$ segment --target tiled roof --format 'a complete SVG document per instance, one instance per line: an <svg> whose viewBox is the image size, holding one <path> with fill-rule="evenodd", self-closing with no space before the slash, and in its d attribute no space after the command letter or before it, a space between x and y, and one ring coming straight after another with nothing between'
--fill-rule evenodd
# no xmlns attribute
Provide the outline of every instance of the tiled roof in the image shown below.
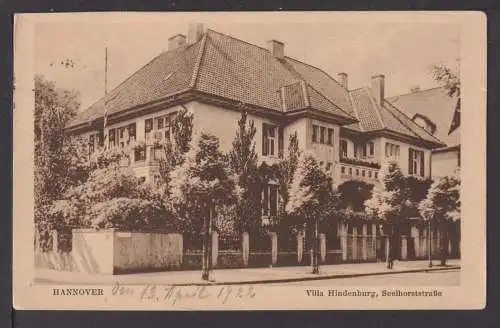
<svg viewBox="0 0 500 328"><path fill-rule="evenodd" d="M329 75L317 68L288 57L281 59L275 57L266 49L208 29L199 42L191 45L184 45L159 55L86 110L80 113L70 126L87 122L103 116L105 100L109 115L126 111L135 107L164 99L169 96L189 90L201 92L206 95L211 95L256 106L263 109L286 112L310 108L332 114L348 123L353 122L345 127L357 131L374 131L386 129L415 138L435 142L440 142L425 132L407 117L388 104L381 107L375 104L369 88L364 88L348 91Z"/></svg>
<svg viewBox="0 0 500 328"><path fill-rule="evenodd" d="M460 144L460 128L454 130L451 134L449 133L454 113L456 109L458 100L456 96L450 97L444 87L439 87L410 93L386 99L407 115L412 118L417 114L423 115L431 120L436 126L436 130L434 134L437 138L443 141L448 146L454 146Z"/></svg>
<svg viewBox="0 0 500 328"><path fill-rule="evenodd" d="M185 45L175 50L162 53L140 69L111 91L104 97L79 114L70 125L74 125L103 116L105 101L107 101L108 115L157 100L161 99L169 95L174 94L188 88L194 71L196 61L201 49L201 41L193 45Z"/></svg>
<svg viewBox="0 0 500 328"><path fill-rule="evenodd" d="M321 70L289 58L281 60L276 58L266 49L208 29L202 39L193 45L185 45L173 50L162 53L135 73L100 100L78 115L70 125L75 125L104 116L104 102L107 101L108 115L146 104L189 89L257 106L261 108L279 111L285 111L280 96L281 87L285 87L286 91L292 91L291 86L305 82L308 86L301 97L311 98L311 106L316 109L329 112L352 121L356 120L342 109L350 109L348 95L338 83ZM288 99L286 103L291 104L298 99Z"/></svg>
<svg viewBox="0 0 500 328"><path fill-rule="evenodd" d="M440 140L430 134L414 122L407 116L387 101L384 100L383 107L376 103L371 90L367 87L364 87L350 91L354 112L359 121L359 126L346 126L347 129L360 130L366 132L386 130L414 138L421 140L438 144L443 144Z"/></svg>

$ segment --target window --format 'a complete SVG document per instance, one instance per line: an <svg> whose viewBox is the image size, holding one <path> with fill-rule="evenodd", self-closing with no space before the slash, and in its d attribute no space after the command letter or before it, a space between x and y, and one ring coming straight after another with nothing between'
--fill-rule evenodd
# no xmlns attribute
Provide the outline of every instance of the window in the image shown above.
<svg viewBox="0 0 500 328"><path fill-rule="evenodd" d="M341 168L341 173L344 174L345 174L345 168L343 165Z"/></svg>
<svg viewBox="0 0 500 328"><path fill-rule="evenodd" d="M136 123L132 123L128 125L128 138L127 143L129 143L131 141L135 141L136 139Z"/></svg>
<svg viewBox="0 0 500 328"><path fill-rule="evenodd" d="M359 176L359 169L356 169L356 176Z"/></svg>
<svg viewBox="0 0 500 328"><path fill-rule="evenodd" d="M320 167L323 168L324 162L322 161L320 161L319 164Z"/></svg>
<svg viewBox="0 0 500 328"><path fill-rule="evenodd" d="M325 136L326 128L324 127L320 127L320 143L323 144L325 143Z"/></svg>
<svg viewBox="0 0 500 328"><path fill-rule="evenodd" d="M157 129L162 129L164 125L164 119L162 116L161 118L158 118L156 119L157 123Z"/></svg>
<svg viewBox="0 0 500 328"><path fill-rule="evenodd" d="M365 170L362 170L362 176L365 177Z"/></svg>
<svg viewBox="0 0 500 328"><path fill-rule="evenodd" d="M457 165L460 169L461 165L461 153L460 148L457 153Z"/></svg>
<svg viewBox="0 0 500 328"><path fill-rule="evenodd" d="M269 124L263 123L263 139L262 137L263 147L262 152L264 156L268 155L273 157L276 153L276 126L274 126Z"/></svg>
<svg viewBox="0 0 500 328"><path fill-rule="evenodd" d="M347 155L348 145L347 140L341 140L340 143L341 157L347 157Z"/></svg>
<svg viewBox="0 0 500 328"><path fill-rule="evenodd" d="M378 172L374 172L374 176L377 180L378 176Z"/></svg>
<svg viewBox="0 0 500 328"><path fill-rule="evenodd" d="M155 174L153 178L153 181L155 186L160 186L161 184L161 180L162 182L161 176L159 174Z"/></svg>
<svg viewBox="0 0 500 328"><path fill-rule="evenodd" d="M333 163L328 162L326 165L326 170L327 172L331 171L333 164Z"/></svg>
<svg viewBox="0 0 500 328"><path fill-rule="evenodd" d="M330 128L328 129L327 144L329 145L333 145L333 136L334 130Z"/></svg>
<svg viewBox="0 0 500 328"><path fill-rule="evenodd" d="M142 147L136 147L134 150L134 160L135 162L144 161L146 160L146 147L144 146L140 146Z"/></svg>
<svg viewBox="0 0 500 328"><path fill-rule="evenodd" d="M372 171L368 171L368 177L371 178L372 176Z"/></svg>
<svg viewBox="0 0 500 328"><path fill-rule="evenodd" d="M116 144L116 131L115 129L111 129L108 131L109 145L110 147L114 147Z"/></svg>
<svg viewBox="0 0 500 328"><path fill-rule="evenodd" d="M278 185L274 184L269 184L263 188L263 216L276 216L278 212Z"/></svg>
<svg viewBox="0 0 500 328"><path fill-rule="evenodd" d="M409 148L409 174L412 175L419 175L424 178L424 152L416 149Z"/></svg>
<svg viewBox="0 0 500 328"><path fill-rule="evenodd" d="M164 159L165 157L165 155L163 147L159 146L157 146L153 148L153 159L156 160Z"/></svg>
<svg viewBox="0 0 500 328"><path fill-rule="evenodd" d="M313 143L317 143L318 142L319 126L315 125L313 125L312 141Z"/></svg>
<svg viewBox="0 0 500 328"><path fill-rule="evenodd" d="M365 144L362 148L362 158L366 158L367 156L367 144Z"/></svg>
<svg viewBox="0 0 500 328"><path fill-rule="evenodd" d="M139 179L139 182L140 184L145 183L146 179L144 176L142 177L137 178Z"/></svg>
<svg viewBox="0 0 500 328"><path fill-rule="evenodd" d="M150 134L150 133L153 129L153 119L146 119L145 122L145 138L147 141Z"/></svg>
<svg viewBox="0 0 500 328"><path fill-rule="evenodd" d="M400 153L400 147L401 146L390 143L386 143L385 146L385 156L388 157L399 157Z"/></svg>
<svg viewBox="0 0 500 328"><path fill-rule="evenodd" d="M373 157L374 155L374 143L372 142L368 142L366 145L366 151L369 157Z"/></svg>
<svg viewBox="0 0 500 328"><path fill-rule="evenodd" d="M89 154L91 154L95 152L95 143L94 136L93 134L89 136Z"/></svg>
<svg viewBox="0 0 500 328"><path fill-rule="evenodd" d="M353 176L352 175L352 168L349 168L349 175Z"/></svg>

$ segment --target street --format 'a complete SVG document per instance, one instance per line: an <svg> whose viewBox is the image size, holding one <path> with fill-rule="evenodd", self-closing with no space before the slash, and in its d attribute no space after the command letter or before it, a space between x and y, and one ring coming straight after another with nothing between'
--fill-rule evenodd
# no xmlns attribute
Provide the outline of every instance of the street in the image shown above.
<svg viewBox="0 0 500 328"><path fill-rule="evenodd" d="M357 286L361 285L370 286L388 286L392 285L397 286L447 286L460 285L460 270L454 269L455 270L437 271L428 272L406 273L393 274L374 276L369 276L349 278L305 281L288 283L279 283L279 285L308 286L321 286L325 287L329 286L348 285Z"/></svg>

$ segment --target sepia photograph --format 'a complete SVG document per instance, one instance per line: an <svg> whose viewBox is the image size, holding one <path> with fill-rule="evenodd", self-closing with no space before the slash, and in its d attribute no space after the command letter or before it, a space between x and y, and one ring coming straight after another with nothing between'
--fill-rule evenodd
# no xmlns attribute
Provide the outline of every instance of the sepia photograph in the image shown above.
<svg viewBox="0 0 500 328"><path fill-rule="evenodd" d="M479 13L323 13L208 13L202 14L120 13L28 14L16 15L14 58L14 307L19 308L61 308L171 310L176 309L271 309L482 308L485 303L485 112L485 18ZM456 296L470 291L471 299Z"/></svg>

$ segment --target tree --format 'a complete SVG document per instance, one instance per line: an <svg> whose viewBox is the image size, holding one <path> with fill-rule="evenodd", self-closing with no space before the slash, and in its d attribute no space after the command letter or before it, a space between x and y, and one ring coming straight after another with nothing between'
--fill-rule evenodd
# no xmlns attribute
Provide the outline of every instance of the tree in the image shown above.
<svg viewBox="0 0 500 328"><path fill-rule="evenodd" d="M34 198L35 203L34 212L35 225L42 232L51 229L51 221L48 217L48 211L52 202L60 197L70 187L75 170L73 159L75 149L71 144L71 140L65 133L65 128L67 124L76 114L79 108L78 95L77 91L57 89L54 82L47 81L42 75L35 75L35 88L34 135L34 164L35 168L34 177Z"/></svg>
<svg viewBox="0 0 500 328"><path fill-rule="evenodd" d="M457 96L459 99L461 95L460 73L459 71L455 71L444 65L440 64L438 65L434 65L432 69L432 73L435 80L439 83L443 85L448 92L448 96Z"/></svg>
<svg viewBox="0 0 500 328"><path fill-rule="evenodd" d="M236 205L236 214L234 218L238 220L239 231L245 231L254 226L257 221L260 225L260 208L261 200L260 183L258 174L257 159L257 154L255 150L255 143L254 139L256 132L253 120L247 123L247 112L243 109L241 112L241 116L238 122L238 128L232 144L232 148L228 154L229 165L232 172L236 177L238 188L241 192Z"/></svg>
<svg viewBox="0 0 500 328"><path fill-rule="evenodd" d="M285 206L288 202L289 198L289 192L292 181L298 165L301 152L299 148L298 141L298 137L296 132L289 135L289 140L288 151L286 155L282 159L279 163L279 170L280 186L279 191L281 199L280 206L280 216L286 214Z"/></svg>
<svg viewBox="0 0 500 328"><path fill-rule="evenodd" d="M364 203L372 196L373 184L370 184L363 181L353 180L348 180L338 186L339 198L339 208L344 209L351 209L352 211L359 212L364 211Z"/></svg>
<svg viewBox="0 0 500 328"><path fill-rule="evenodd" d="M176 167L184 162L185 155L189 150L192 139L193 127L193 121L194 115L186 107L182 106L182 109L175 114L171 122L171 130L172 138L166 138L161 146L164 152L164 156L160 161L160 172L163 182L168 185L170 172Z"/></svg>
<svg viewBox="0 0 500 328"><path fill-rule="evenodd" d="M332 193L332 180L321 168L313 154L307 153L301 156L290 187L290 196L285 208L286 212L290 215L299 216L303 217L307 228L314 227L313 234L313 242L310 243L313 256L313 274L319 274L318 255L318 222L325 217L329 210L329 206Z"/></svg>
<svg viewBox="0 0 500 328"><path fill-rule="evenodd" d="M175 213L184 219L193 234L199 229L201 223L203 223L204 243L202 279L208 280L210 267L209 252L210 245L209 241L212 219L216 206L231 204L235 202L235 184L226 168L225 157L220 150L218 138L212 135L203 133L195 145L188 153L184 162L173 170L170 174L170 198Z"/></svg>
<svg viewBox="0 0 500 328"><path fill-rule="evenodd" d="M399 234L397 229L401 220L405 202L404 183L404 177L397 163L392 161L385 162L380 171L380 183L376 185L373 190L372 197L365 202L365 209L367 213L385 222L384 230L388 238L387 268L392 269L396 251L396 245L399 239Z"/></svg>
<svg viewBox="0 0 500 328"><path fill-rule="evenodd" d="M461 206L460 195L460 179L456 176L446 176L435 181L430 188L426 198L421 201L419 205L419 210L422 217L426 220L437 225L441 232L441 248L440 253L441 261L441 265L446 265L446 263L448 252L448 230L450 222L456 221L460 219L460 210Z"/></svg>

